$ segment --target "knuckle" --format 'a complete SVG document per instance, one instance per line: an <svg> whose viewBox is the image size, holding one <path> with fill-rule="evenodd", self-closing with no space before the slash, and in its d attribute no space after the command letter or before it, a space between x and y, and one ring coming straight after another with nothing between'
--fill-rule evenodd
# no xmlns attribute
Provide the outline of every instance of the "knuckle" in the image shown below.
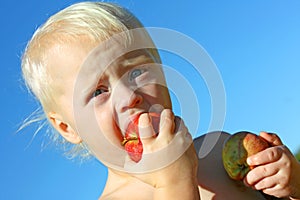
<svg viewBox="0 0 300 200"><path fill-rule="evenodd" d="M268 151L268 157L270 161L274 161L279 159L280 158L280 154L278 150L278 148L272 148L272 150L270 151Z"/></svg>
<svg viewBox="0 0 300 200"><path fill-rule="evenodd" d="M268 168L265 166L264 165L261 169L261 173L264 175L267 175L268 171Z"/></svg>
<svg viewBox="0 0 300 200"><path fill-rule="evenodd" d="M288 190L289 188L289 180L290 182L289 177L285 176L281 177L279 180L279 184L278 184L280 189L283 190Z"/></svg>
<svg viewBox="0 0 300 200"><path fill-rule="evenodd" d="M286 169L291 169L292 168L292 164L290 160L286 160L283 164L284 165Z"/></svg>

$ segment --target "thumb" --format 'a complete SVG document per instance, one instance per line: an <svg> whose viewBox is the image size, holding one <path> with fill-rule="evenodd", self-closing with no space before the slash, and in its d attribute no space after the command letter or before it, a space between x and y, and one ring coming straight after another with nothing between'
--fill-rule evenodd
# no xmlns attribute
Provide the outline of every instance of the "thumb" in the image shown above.
<svg viewBox="0 0 300 200"><path fill-rule="evenodd" d="M269 133L262 131L261 133L260 131L260 136L266 140L271 146L276 146L283 145L282 141L281 140L277 134L273 133Z"/></svg>

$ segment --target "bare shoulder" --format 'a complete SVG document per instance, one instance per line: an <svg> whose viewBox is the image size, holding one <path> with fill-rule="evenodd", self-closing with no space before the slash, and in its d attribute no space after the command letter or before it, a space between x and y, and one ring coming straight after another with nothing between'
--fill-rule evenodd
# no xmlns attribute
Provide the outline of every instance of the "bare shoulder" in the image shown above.
<svg viewBox="0 0 300 200"><path fill-rule="evenodd" d="M218 199L227 200L241 199L245 200L250 199L263 200L265 199L261 193L245 186L242 182L231 180L228 176L226 172L223 167L222 158L222 151L224 142L230 135L228 132L217 131L208 133L199 137L194 140L194 145L199 158L198 177L199 190L201 198L205 200L211 199L218 200Z"/></svg>
<svg viewBox="0 0 300 200"><path fill-rule="evenodd" d="M207 156L208 154L213 153L216 151L222 151L223 144L224 142L230 135L229 133L222 131L213 131L215 132L210 132L200 136L194 139L194 145L199 157L202 158Z"/></svg>

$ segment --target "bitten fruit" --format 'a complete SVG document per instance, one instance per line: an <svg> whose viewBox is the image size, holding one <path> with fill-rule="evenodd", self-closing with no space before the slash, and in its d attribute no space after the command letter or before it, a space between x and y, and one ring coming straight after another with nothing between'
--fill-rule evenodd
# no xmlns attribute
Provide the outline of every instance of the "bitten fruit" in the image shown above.
<svg viewBox="0 0 300 200"><path fill-rule="evenodd" d="M246 163L247 158L269 147L268 142L262 137L250 132L245 131L241 131L234 134L229 137L225 142L223 148L222 154L223 164L226 171L231 178L235 180L242 180L249 171L254 168L254 166L250 166Z"/></svg>

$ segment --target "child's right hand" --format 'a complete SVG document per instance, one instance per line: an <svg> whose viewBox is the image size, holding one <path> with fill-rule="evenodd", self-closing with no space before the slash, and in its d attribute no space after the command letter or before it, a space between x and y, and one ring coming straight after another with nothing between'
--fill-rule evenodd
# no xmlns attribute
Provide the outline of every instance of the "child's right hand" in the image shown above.
<svg viewBox="0 0 300 200"><path fill-rule="evenodd" d="M144 174L135 174L134 176L144 182L153 186L156 192L154 196L158 199L172 198L175 199L198 199L199 197L198 186L196 177L197 175L198 159L193 144L192 138L183 122L180 118L174 116L173 112L169 109L165 109L161 114L159 132L158 136L147 137L143 137L143 135L149 135L153 130L152 126L147 113L141 115L139 120L140 134L144 150L144 154L150 155L154 153L158 155L161 153L166 155L160 155L159 157L170 161L167 165L158 158L153 155L151 162L161 162L162 166L155 170Z"/></svg>

